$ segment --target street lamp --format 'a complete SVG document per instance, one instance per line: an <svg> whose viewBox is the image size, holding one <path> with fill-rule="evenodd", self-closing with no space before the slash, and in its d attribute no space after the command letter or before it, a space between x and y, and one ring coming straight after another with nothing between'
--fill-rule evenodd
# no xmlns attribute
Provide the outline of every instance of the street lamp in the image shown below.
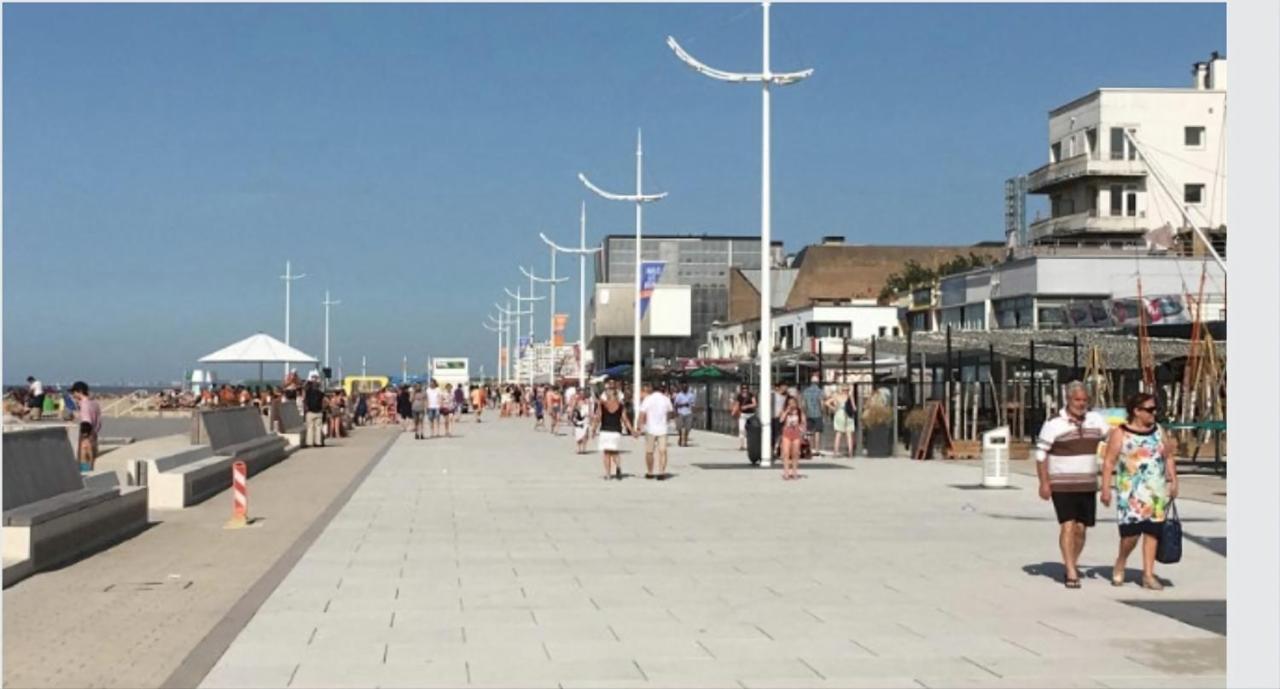
<svg viewBox="0 0 1280 689"><path fill-rule="evenodd" d="M700 73L711 78L732 83L760 83L762 91L761 246L760 322L761 330L761 368L760 391L757 408L761 423L763 466L771 466L772 450L771 408L772 404L771 384L772 370L771 277L771 124L770 85L784 86L798 82L812 75L813 69L784 73L774 73L770 66L770 28L769 17L770 1L763 1L762 70L758 73L733 73L712 68L692 57L669 35L666 42L678 58Z"/></svg>
<svg viewBox="0 0 1280 689"><path fill-rule="evenodd" d="M285 323L284 340L286 345L290 344L291 291L291 285L293 281L306 277L305 273L296 275L291 273L291 261L286 260L286 274L278 277L285 281L286 291L285 318ZM284 363L284 376L288 377L289 363Z"/></svg>
<svg viewBox="0 0 1280 689"><path fill-rule="evenodd" d="M555 290L556 284L566 282L569 278L556 278L556 264L555 260L556 252L552 248L551 255L551 276L547 278L538 277L526 270L523 266L519 266L520 271L531 280L531 295L533 282L550 284L549 321L549 338L551 354L551 368L554 369ZM554 385L554 372L549 369L549 383ZM532 327L531 329L531 342L532 340Z"/></svg>
<svg viewBox="0 0 1280 689"><path fill-rule="evenodd" d="M516 352L519 356L519 345L521 337L521 321L520 316L527 315L531 316L530 329L530 344L532 345L533 338L532 329L532 318L533 310L532 305L528 311L520 311L508 313L508 315L516 314ZM509 289L503 288L507 295L513 298L517 301L517 308L518 310L525 301L539 301L545 299L545 297L523 296L520 292L519 286L517 292L513 294ZM532 367L530 367L529 376L529 385L532 386L533 382L533 376ZM519 360L517 360L517 375L515 376L518 380L518 368ZM518 359L524 359L521 355Z"/></svg>
<svg viewBox="0 0 1280 689"><path fill-rule="evenodd" d="M506 340L507 344L506 377L508 381L517 380L517 376L512 375L511 370L513 366L511 352L512 348L510 331L512 323L511 317L515 315L515 323L518 330L520 317L532 312L513 311L509 308L510 302L508 301L508 307L499 306L495 301L494 305L501 315L506 317L503 322L506 329Z"/></svg>
<svg viewBox="0 0 1280 689"><path fill-rule="evenodd" d="M498 337L497 354L498 359L496 368L499 376L499 384L502 384L501 376L503 331L500 313L500 317L494 324L482 322L481 324L486 330L497 333ZM489 317L490 321L495 321L491 315Z"/></svg>
<svg viewBox="0 0 1280 689"><path fill-rule="evenodd" d="M330 359L329 355L330 347L330 307L334 305L340 305L341 301L331 301L329 291L326 290L323 304L325 308L325 321L324 362L324 368L329 370L330 364Z"/></svg>
<svg viewBox="0 0 1280 689"><path fill-rule="evenodd" d="M586 390L585 381L585 277L586 255L602 252L603 247L589 248L585 245L586 218L585 201L581 203L580 224L580 245L577 249L561 247L552 241L540 232L541 239L552 248L553 253L560 252L579 255L580 268L579 336L578 363L579 390L584 394Z"/></svg>
<svg viewBox="0 0 1280 689"><path fill-rule="evenodd" d="M638 410L640 405L641 367L641 300L642 278L641 272L642 250L642 206L646 203L656 202L667 196L666 192L647 195L642 193L642 161L643 157L641 133L638 129L637 134L636 163L636 189L634 195L624 195L607 192L594 185L581 173L577 174L579 179L590 191L607 200L630 202L635 203L635 261L633 339L633 410Z"/></svg>

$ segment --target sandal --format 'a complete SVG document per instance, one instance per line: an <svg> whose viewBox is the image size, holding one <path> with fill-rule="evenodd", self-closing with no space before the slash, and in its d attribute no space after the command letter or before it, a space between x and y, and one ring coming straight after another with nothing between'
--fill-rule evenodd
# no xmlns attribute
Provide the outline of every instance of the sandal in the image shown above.
<svg viewBox="0 0 1280 689"><path fill-rule="evenodd" d="M1155 577L1147 578L1145 576L1142 582L1142 588L1155 591L1162 591L1164 588L1163 584L1158 581Z"/></svg>
<svg viewBox="0 0 1280 689"><path fill-rule="evenodd" d="M1120 573L1112 575L1111 580L1111 585L1114 587L1122 587L1125 583L1125 575L1122 571Z"/></svg>
<svg viewBox="0 0 1280 689"><path fill-rule="evenodd" d="M1064 578L1064 584L1067 589L1081 589L1081 584L1079 578Z"/></svg>

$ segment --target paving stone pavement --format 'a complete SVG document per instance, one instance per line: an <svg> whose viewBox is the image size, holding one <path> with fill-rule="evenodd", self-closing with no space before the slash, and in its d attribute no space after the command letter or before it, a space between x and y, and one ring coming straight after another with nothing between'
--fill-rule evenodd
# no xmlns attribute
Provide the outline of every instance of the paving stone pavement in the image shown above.
<svg viewBox="0 0 1280 689"><path fill-rule="evenodd" d="M1037 499L1031 478L1015 476L1013 490L973 490L979 476L973 467L895 459L818 460L841 468L809 468L803 481L783 482L776 470L747 468L734 439L695 433L696 448L672 448L671 481L602 481L599 455L575 456L570 438L532 431L524 419L461 424L459 438L426 440L402 436L226 651L202 687L452 686L605 687L1113 686L1224 687L1226 637L1124 601L1224 601L1226 558L1188 541L1182 563L1157 570L1170 585L1162 594L1106 581L1119 537L1109 521L1093 531L1083 560L1089 572L1082 590L1069 591L1054 579L1057 529L1050 505ZM1188 531L1206 538L1225 538L1225 508L1191 501L1180 507ZM624 470L643 475L640 441L628 441ZM700 469L693 464L742 465L743 469Z"/></svg>
<svg viewBox="0 0 1280 689"><path fill-rule="evenodd" d="M3 684L7 687L157 687L164 683L235 605L396 434L392 429L361 429L347 439L331 440L326 448L304 449L249 480L250 516L262 519L256 528L223 530L231 509L231 495L226 491L196 506L177 512L152 512L152 527L131 539L59 569L37 574L3 591Z"/></svg>

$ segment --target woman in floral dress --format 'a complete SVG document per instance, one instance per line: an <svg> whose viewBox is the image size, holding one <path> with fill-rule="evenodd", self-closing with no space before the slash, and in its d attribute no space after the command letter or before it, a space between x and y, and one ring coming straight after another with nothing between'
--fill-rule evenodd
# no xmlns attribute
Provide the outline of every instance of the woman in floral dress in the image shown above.
<svg viewBox="0 0 1280 689"><path fill-rule="evenodd" d="M1170 504L1177 495L1178 483L1173 443L1156 422L1156 403L1152 394L1138 393L1130 398L1126 404L1128 421L1110 434L1104 454L1101 498L1104 505L1110 505L1113 495L1108 485L1114 490L1121 541L1117 560L1113 569L1112 586L1124 585L1127 558L1142 537L1143 588L1160 591L1163 587L1153 573L1159 535Z"/></svg>

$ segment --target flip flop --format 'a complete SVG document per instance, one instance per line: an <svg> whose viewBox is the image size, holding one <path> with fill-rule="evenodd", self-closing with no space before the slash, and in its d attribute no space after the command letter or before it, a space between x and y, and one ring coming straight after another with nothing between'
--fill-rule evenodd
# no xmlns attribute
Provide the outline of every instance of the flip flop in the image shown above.
<svg viewBox="0 0 1280 689"><path fill-rule="evenodd" d="M1081 583L1078 578L1064 578L1064 584L1067 589L1081 589Z"/></svg>

